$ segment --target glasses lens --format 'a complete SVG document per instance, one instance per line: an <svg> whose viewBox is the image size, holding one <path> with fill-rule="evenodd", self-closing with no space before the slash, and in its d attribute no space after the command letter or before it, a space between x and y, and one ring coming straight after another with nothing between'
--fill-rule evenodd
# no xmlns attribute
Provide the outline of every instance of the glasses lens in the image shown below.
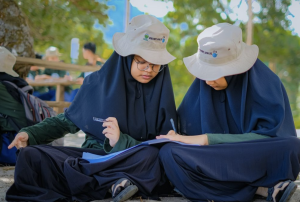
<svg viewBox="0 0 300 202"><path fill-rule="evenodd" d="M153 71L157 73L160 72L161 65L151 65Z"/></svg>
<svg viewBox="0 0 300 202"><path fill-rule="evenodd" d="M137 68L142 71L146 71L147 69L151 68L153 72L158 73L164 69L165 65L157 65L153 64L149 65L150 64L146 62L142 62L136 61L137 65Z"/></svg>
<svg viewBox="0 0 300 202"><path fill-rule="evenodd" d="M137 68L142 71L144 71L149 68L147 63L137 63Z"/></svg>

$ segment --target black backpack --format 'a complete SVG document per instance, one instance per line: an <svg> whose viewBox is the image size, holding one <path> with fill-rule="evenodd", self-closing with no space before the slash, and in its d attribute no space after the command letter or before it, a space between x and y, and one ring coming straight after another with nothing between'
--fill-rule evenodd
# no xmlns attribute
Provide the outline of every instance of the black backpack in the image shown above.
<svg viewBox="0 0 300 202"><path fill-rule="evenodd" d="M4 85L8 85L12 88L13 88L17 91L19 95L19 99L20 99L25 111L27 122L27 126L29 126L34 125L42 121L46 118L56 116L56 112L51 108L42 100L30 94L33 92L33 88L31 86L27 85L21 88L19 87L15 84L9 81L1 81ZM0 116L7 119L10 125L18 132L22 127L17 124L12 118L4 114L0 114Z"/></svg>

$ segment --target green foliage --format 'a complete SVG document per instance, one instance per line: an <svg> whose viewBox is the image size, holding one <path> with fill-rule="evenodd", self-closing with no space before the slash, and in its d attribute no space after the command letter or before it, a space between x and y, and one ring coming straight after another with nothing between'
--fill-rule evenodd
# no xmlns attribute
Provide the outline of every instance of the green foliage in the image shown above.
<svg viewBox="0 0 300 202"><path fill-rule="evenodd" d="M80 45L88 41L95 42L97 46L97 54L103 58L107 59L113 51L109 45L104 42L102 32L93 28L95 21L104 26L109 23L106 11L108 7L106 4L108 0L102 0L100 4L97 0L91 0L87 1L79 0L16 0L27 18L31 34L34 39L35 51L42 53L51 45L58 47L62 53L62 59L70 63L70 44L71 38L76 37L80 39ZM260 4L262 8L260 12L253 15L259 21L254 24L253 43L258 45L260 49L259 57L263 62L276 64L273 70L281 79L286 88L291 104L296 126L300 128L300 113L297 104L297 100L299 96L299 90L300 70L299 66L300 56L300 40L298 36L294 36L288 29L290 23L286 18L288 6L290 5L290 0L257 0ZM164 22L170 30L170 36L168 44L168 50L178 58L169 64L175 96L176 104L178 107L186 92L195 78L189 73L183 63L182 58L189 56L197 52L197 45L196 40L199 33L204 29L217 23L225 22L234 23L228 16L232 11L228 6L223 4L221 0L173 0L175 11L170 13L164 18ZM245 24L239 25L243 29L244 39L245 37ZM80 53L79 64L85 63ZM185 24L188 29L181 29L181 24ZM225 14L225 18L221 18L221 13ZM227 0L228 4L231 2Z"/></svg>
<svg viewBox="0 0 300 202"><path fill-rule="evenodd" d="M97 22L104 26L109 23L106 11L108 9L107 0L102 0L101 3L95 0L81 1L83 0L17 0L18 3L21 9L26 15L31 35L34 39L34 45L35 51L43 54L49 46L57 46L62 54L61 59L70 64L70 43L72 38L80 38L80 46L81 48L85 42L94 42L97 46L97 55L102 56L103 54L108 55L104 51L107 46L104 41L102 32L93 28L93 25ZM80 51L78 64L85 64L86 61L83 60Z"/></svg>
<svg viewBox="0 0 300 202"><path fill-rule="evenodd" d="M297 99L299 96L299 87L300 71L299 67L300 53L300 37L292 35L292 32L288 28L291 22L287 20L286 15L288 8L290 4L290 0L278 0L264 1L262 0L258 2L262 5L262 11L255 15L262 22L254 24L254 28L253 43L258 45L260 50L259 57L263 61L275 64L275 66L272 70L279 76L283 83L288 94L294 119L300 119L300 113L299 108L297 105ZM300 125L296 126L300 128Z"/></svg>

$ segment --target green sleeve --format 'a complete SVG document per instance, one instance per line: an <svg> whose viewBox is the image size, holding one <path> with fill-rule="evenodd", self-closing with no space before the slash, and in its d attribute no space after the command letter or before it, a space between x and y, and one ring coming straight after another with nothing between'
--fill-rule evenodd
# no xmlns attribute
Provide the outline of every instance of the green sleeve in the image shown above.
<svg viewBox="0 0 300 202"><path fill-rule="evenodd" d="M246 133L244 134L207 134L208 140L209 145L219 144L226 143L230 143L248 141L260 139L269 138L271 137L263 135L252 133Z"/></svg>
<svg viewBox="0 0 300 202"><path fill-rule="evenodd" d="M76 78L82 78L80 77L84 78L84 72L80 72L82 73Z"/></svg>
<svg viewBox="0 0 300 202"><path fill-rule="evenodd" d="M59 70L45 69L43 73L44 74L51 76L52 76L52 74L56 73L60 76L58 77L62 77L62 78L66 75L67 71L63 70Z"/></svg>
<svg viewBox="0 0 300 202"><path fill-rule="evenodd" d="M131 147L141 143L141 142L136 140L130 136L121 132L120 135L119 139L115 146L113 147L111 147L109 143L109 139L107 138L105 139L103 148L106 153L112 153L124 150Z"/></svg>
<svg viewBox="0 0 300 202"><path fill-rule="evenodd" d="M58 70L58 72L57 72L62 79L67 73L67 71L63 70Z"/></svg>
<svg viewBox="0 0 300 202"><path fill-rule="evenodd" d="M53 73L51 69L45 69L42 74L49 75L50 77L52 73Z"/></svg>
<svg viewBox="0 0 300 202"><path fill-rule="evenodd" d="M10 93L9 93L4 85L0 82L0 113L7 115L13 119L19 127L23 127L27 126L27 123L25 111L23 105L12 97ZM0 117L0 132L5 131L15 131L15 130L9 123L7 119L3 118Z"/></svg>
<svg viewBox="0 0 300 202"><path fill-rule="evenodd" d="M79 131L79 128L72 122L65 117L64 113L63 113L61 114L60 114L55 117L47 118L43 121L33 126L27 127L19 131L21 132L25 132L29 135L29 139L28 141L29 145L46 144L50 143L54 140L62 137L68 133L75 133Z"/></svg>
<svg viewBox="0 0 300 202"><path fill-rule="evenodd" d="M85 136L85 141L83 143L81 147L84 148L88 148L99 149L103 150L103 144L100 143L92 137L88 135Z"/></svg>

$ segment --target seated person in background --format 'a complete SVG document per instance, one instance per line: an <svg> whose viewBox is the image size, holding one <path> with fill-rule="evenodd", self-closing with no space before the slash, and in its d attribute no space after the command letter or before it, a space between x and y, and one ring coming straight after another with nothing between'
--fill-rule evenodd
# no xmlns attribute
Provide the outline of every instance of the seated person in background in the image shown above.
<svg viewBox="0 0 300 202"><path fill-rule="evenodd" d="M67 75L69 74L68 72L63 70L45 69L42 75L37 75L35 78L36 81L51 79L55 80L56 79L63 78L67 80L72 80L71 76ZM56 47L50 46L46 51L44 59L48 61L58 62L62 62L59 57L61 55ZM55 99L56 89L53 87L48 87L48 91L49 92L38 95L39 98L43 100L54 101L55 101ZM69 101L70 93L72 90L71 86L67 86L66 85L64 97L65 95L65 101Z"/></svg>
<svg viewBox="0 0 300 202"><path fill-rule="evenodd" d="M35 77L35 80L55 79L56 78L64 78L68 80L71 80L71 77L69 76L67 71L63 70L45 69L42 75L38 76ZM45 55L43 59L54 62L62 62L59 57L61 56L61 55L56 47L50 46L46 51Z"/></svg>
<svg viewBox="0 0 300 202"><path fill-rule="evenodd" d="M10 88L9 85L5 85L4 81L8 81L13 83L20 88L22 88L29 85L25 80L27 74L29 69L25 66L14 66L16 60L15 56L6 49L0 46L0 136L0 164L5 165L14 165L16 160L16 149L8 150L7 147L13 139L16 133L18 132L16 128L20 128L27 127L28 123L26 118L25 111L24 107L19 99L19 94L15 90ZM50 144L53 146L63 146L64 142L64 138L60 138L55 140ZM11 121L12 120L15 126L12 126Z"/></svg>
<svg viewBox="0 0 300 202"><path fill-rule="evenodd" d="M35 80L35 78L37 75L41 75L42 73L41 69L37 66L32 66L31 65L30 70L26 79L33 80ZM35 54L35 58L38 59L42 59L43 56L39 54Z"/></svg>
<svg viewBox="0 0 300 202"><path fill-rule="evenodd" d="M0 148L0 165L11 165L15 164L16 160L16 149L8 150L7 147L13 139L15 135L18 131L16 131L5 116L11 117L17 125L23 127L27 126L27 122L23 105L19 102L9 93L7 87L1 81L9 81L15 83L19 87L23 87L28 85L24 79L20 78L18 74L13 69L14 64L16 60L15 56L11 53L5 48L0 46L0 136L0 143L1 141Z"/></svg>
<svg viewBox="0 0 300 202"><path fill-rule="evenodd" d="M42 75L42 69L41 71L40 67L36 66L32 66L31 65L30 70L26 79L27 82L34 81L37 76ZM48 88L44 86L39 86L41 87L33 87L34 89L33 96L34 94L37 98L38 97L42 94L48 92ZM35 54L35 58L38 59L42 59L43 56L39 54Z"/></svg>
<svg viewBox="0 0 300 202"><path fill-rule="evenodd" d="M85 44L84 43L82 54L84 59L88 60L89 61L85 64L87 65L96 66L101 66L104 62L104 60L97 56L96 53L96 45L93 43L89 42ZM83 81L85 77L92 73L93 72L82 72L79 76L77 80L79 84L83 84Z"/></svg>

